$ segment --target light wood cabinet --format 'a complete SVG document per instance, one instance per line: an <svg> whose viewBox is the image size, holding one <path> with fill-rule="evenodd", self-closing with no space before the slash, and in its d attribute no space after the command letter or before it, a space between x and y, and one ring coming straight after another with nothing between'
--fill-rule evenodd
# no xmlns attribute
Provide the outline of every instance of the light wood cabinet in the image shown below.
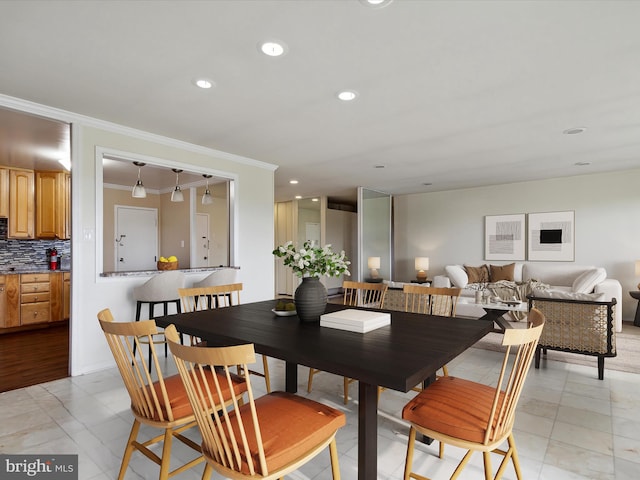
<svg viewBox="0 0 640 480"><path fill-rule="evenodd" d="M20 275L5 275L5 315L0 320L0 326L4 328L15 327L20 325Z"/></svg>
<svg viewBox="0 0 640 480"><path fill-rule="evenodd" d="M0 217L8 217L9 213L9 169L0 167Z"/></svg>
<svg viewBox="0 0 640 480"><path fill-rule="evenodd" d="M21 239L30 239L34 238L34 172L30 170L18 169L11 168L9 171L9 205L8 228L8 238Z"/></svg>
<svg viewBox="0 0 640 480"><path fill-rule="evenodd" d="M70 315L70 273L67 272L50 273L50 284L51 321L53 322L60 321L69 319Z"/></svg>
<svg viewBox="0 0 640 480"><path fill-rule="evenodd" d="M53 238L66 239L70 238L70 200L69 196L70 188L70 175L65 172L46 172L38 171L35 175L36 232L36 238Z"/></svg>
<svg viewBox="0 0 640 480"><path fill-rule="evenodd" d="M66 320L70 319L71 297L70 294L70 279L71 275L70 272L64 272L63 275L63 312L62 319Z"/></svg>
<svg viewBox="0 0 640 480"><path fill-rule="evenodd" d="M51 307L50 274L22 274L20 281L20 289L21 293L20 302L20 325L26 325L41 323L45 323L51 321Z"/></svg>
<svg viewBox="0 0 640 480"><path fill-rule="evenodd" d="M7 311L6 307L7 303L6 300L7 294L6 296L5 277L4 275L0 275L0 327L3 326L7 318Z"/></svg>
<svg viewBox="0 0 640 480"><path fill-rule="evenodd" d="M0 328L18 327L66 320L70 319L70 272L53 272L50 273L0 275Z"/></svg>

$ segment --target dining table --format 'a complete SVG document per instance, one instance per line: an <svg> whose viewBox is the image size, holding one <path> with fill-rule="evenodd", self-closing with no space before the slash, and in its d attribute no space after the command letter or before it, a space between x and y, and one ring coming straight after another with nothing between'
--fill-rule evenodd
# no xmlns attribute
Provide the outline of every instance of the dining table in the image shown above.
<svg viewBox="0 0 640 480"><path fill-rule="evenodd" d="M444 317L387 310L376 310L390 313L390 324L365 333L360 333L321 326L319 322L301 322L296 315L278 316L274 313L275 299L227 307L165 316L155 318L157 325L164 328L173 323L179 332L201 338L210 346L227 346L251 342L258 353L285 361L285 390L296 394L298 386L298 364L358 380L358 480L372 480L377 478L377 416L378 386L406 393L420 383L425 385L434 380L436 371L470 347L493 329L493 322L459 317ZM324 313L330 313L353 307L329 303Z"/></svg>

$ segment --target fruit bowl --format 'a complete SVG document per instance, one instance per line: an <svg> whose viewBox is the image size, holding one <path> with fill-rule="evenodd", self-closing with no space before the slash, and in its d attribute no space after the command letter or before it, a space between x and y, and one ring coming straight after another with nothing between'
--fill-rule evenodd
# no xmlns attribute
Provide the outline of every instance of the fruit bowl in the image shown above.
<svg viewBox="0 0 640 480"><path fill-rule="evenodd" d="M170 262L162 262L158 261L157 264L157 269L160 270L176 270L178 267L178 261Z"/></svg>
<svg viewBox="0 0 640 480"><path fill-rule="evenodd" d="M294 310L280 310L272 309L272 311L275 315L279 316L283 316L283 317L296 315L298 313Z"/></svg>

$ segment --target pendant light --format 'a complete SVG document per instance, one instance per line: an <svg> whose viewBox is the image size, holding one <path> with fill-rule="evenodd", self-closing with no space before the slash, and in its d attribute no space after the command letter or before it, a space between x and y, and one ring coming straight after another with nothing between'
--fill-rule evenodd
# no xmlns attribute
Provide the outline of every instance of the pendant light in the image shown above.
<svg viewBox="0 0 640 480"><path fill-rule="evenodd" d="M146 164L142 162L135 161L132 163L138 167L138 176L137 181L132 190L132 198L146 198L146 190L142 182L141 177L141 167L145 166Z"/></svg>
<svg viewBox="0 0 640 480"><path fill-rule="evenodd" d="M208 182L212 175L204 174L203 175L203 176L206 180L206 189L202 197L201 202L204 205L210 205L214 203L214 201L209 188L209 184Z"/></svg>
<svg viewBox="0 0 640 480"><path fill-rule="evenodd" d="M180 169L175 169L175 168L171 170L176 173L176 184L171 196L171 202L183 202L184 200L183 194L181 190L181 188L179 184L179 174L184 170Z"/></svg>

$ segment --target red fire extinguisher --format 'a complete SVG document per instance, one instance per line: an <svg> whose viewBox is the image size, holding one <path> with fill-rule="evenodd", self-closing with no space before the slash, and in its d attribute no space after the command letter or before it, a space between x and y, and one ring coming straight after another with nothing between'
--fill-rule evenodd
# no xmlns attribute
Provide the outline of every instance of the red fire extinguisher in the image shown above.
<svg viewBox="0 0 640 480"><path fill-rule="evenodd" d="M48 250L49 256L49 269L52 270L57 270L58 268L58 255L56 247Z"/></svg>

